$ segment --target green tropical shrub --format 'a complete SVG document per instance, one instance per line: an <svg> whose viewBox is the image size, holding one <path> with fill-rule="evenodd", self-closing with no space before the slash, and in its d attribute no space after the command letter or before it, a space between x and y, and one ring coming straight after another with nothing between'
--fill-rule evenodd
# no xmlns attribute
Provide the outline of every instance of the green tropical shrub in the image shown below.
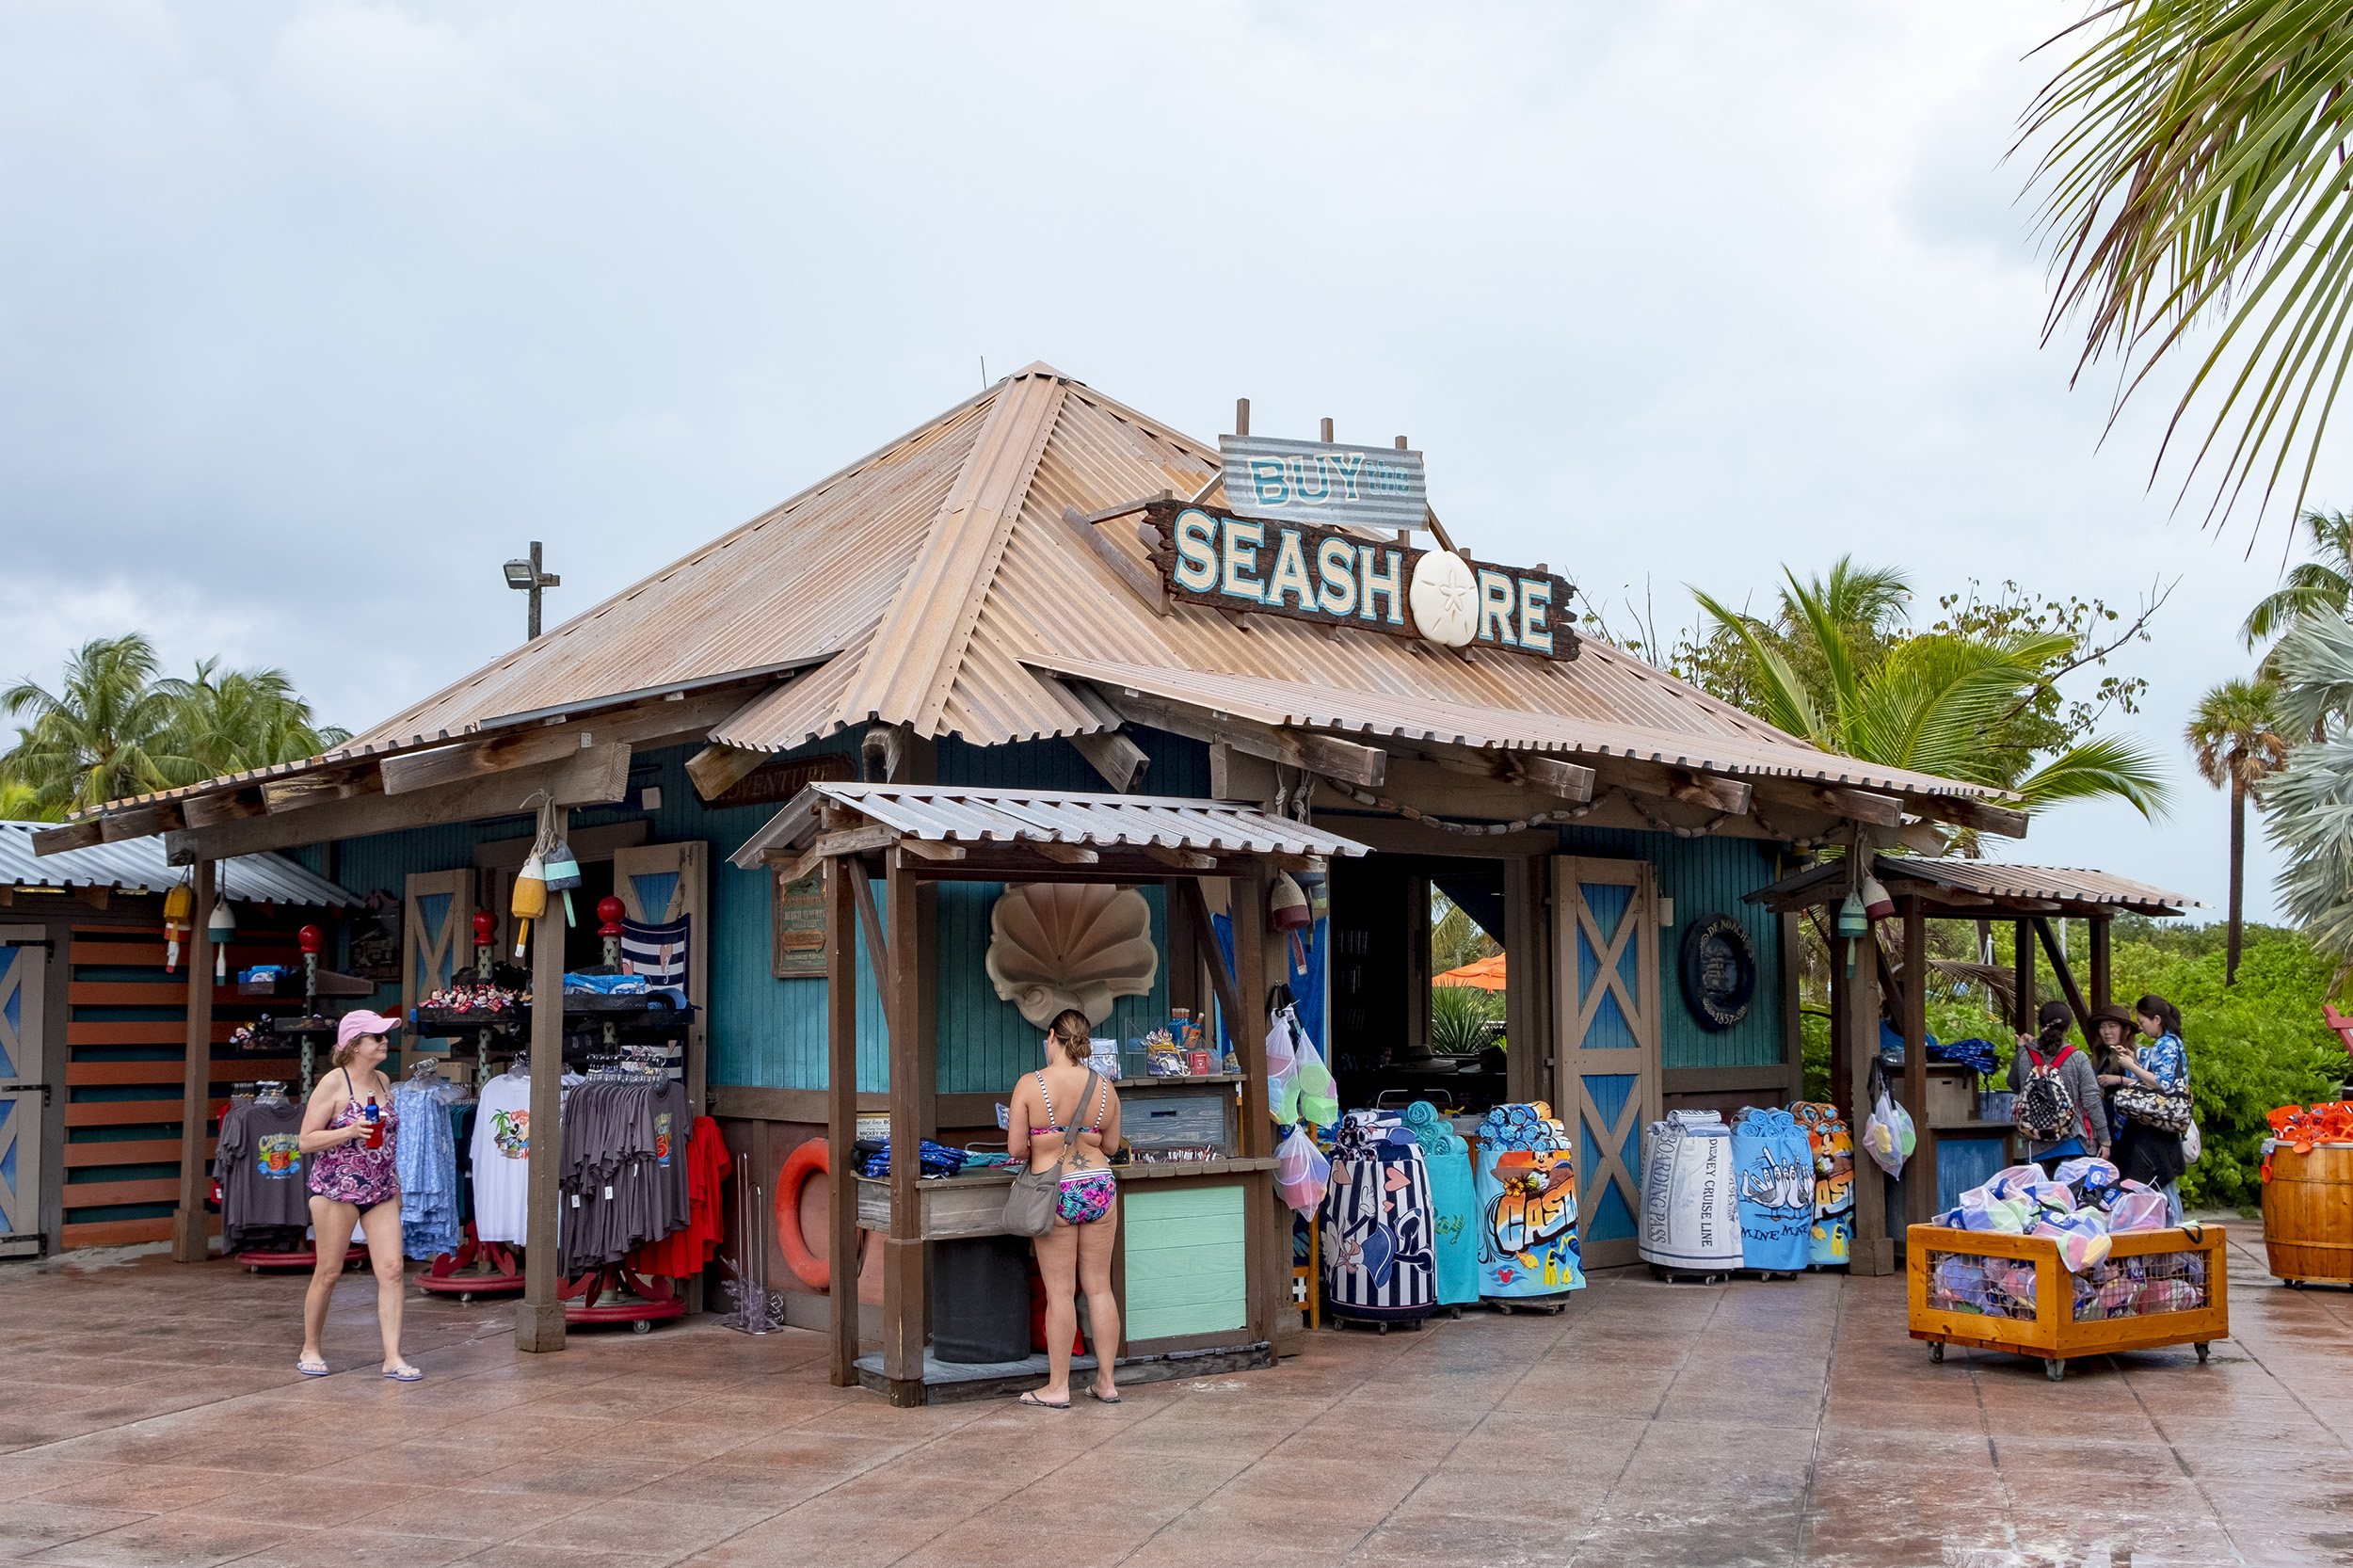
<svg viewBox="0 0 2353 1568"><path fill-rule="evenodd" d="M1476 986L1447 985L1431 987L1431 1049L1443 1054L1474 1054L1490 1045L1486 1026L1503 1016L1501 997Z"/></svg>

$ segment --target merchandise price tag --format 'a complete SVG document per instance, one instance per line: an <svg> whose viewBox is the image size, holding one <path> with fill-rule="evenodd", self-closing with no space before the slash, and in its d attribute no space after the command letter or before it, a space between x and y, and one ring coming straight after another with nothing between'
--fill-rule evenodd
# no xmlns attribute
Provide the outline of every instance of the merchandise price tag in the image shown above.
<svg viewBox="0 0 2353 1568"><path fill-rule="evenodd" d="M570 1207L577 1209L581 1205L581 1199L579 1193L574 1193L570 1195Z"/></svg>
<svg viewBox="0 0 2353 1568"><path fill-rule="evenodd" d="M614 1196L614 1189L610 1184L606 1184L603 1189L602 1195L604 1199L611 1200Z"/></svg>

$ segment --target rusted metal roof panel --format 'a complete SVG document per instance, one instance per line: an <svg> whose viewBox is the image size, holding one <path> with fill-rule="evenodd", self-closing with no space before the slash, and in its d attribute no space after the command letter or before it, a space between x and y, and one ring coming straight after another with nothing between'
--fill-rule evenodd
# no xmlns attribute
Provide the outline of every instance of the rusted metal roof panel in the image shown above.
<svg viewBox="0 0 2353 1568"><path fill-rule="evenodd" d="M1984 896L2183 908L2200 904L2187 896L2093 869L2025 866L1989 861L1889 858L1877 862L1881 870Z"/></svg>
<svg viewBox="0 0 2353 1568"><path fill-rule="evenodd" d="M1874 872L1897 893L1906 891L1904 885L1955 890L1983 899L2105 905L2121 910L2161 916L2201 905L2200 900L2094 869L2037 866L1957 858L1881 856L1874 860ZM1844 864L1832 862L1806 869L1746 896L1748 902L1785 904L1812 893L1830 900L1843 895L1847 873ZM2004 912L1997 906L1983 911L1990 918L2000 918Z"/></svg>
<svg viewBox="0 0 2353 1568"><path fill-rule="evenodd" d="M760 865L766 854L814 837L817 820L811 802L832 799L909 837L940 843L1051 842L1097 847L1145 846L1233 854L1275 854L1355 856L1369 854L1369 847L1314 826L1250 808L1177 798L1051 792L973 791L932 786L825 783L812 785L739 849L732 862L745 870Z"/></svg>
<svg viewBox="0 0 2353 1568"><path fill-rule="evenodd" d="M538 709L699 675L786 663L834 653L873 627L892 600L942 502L963 470L991 408L985 395L974 399L379 725L358 744L462 729L489 715Z"/></svg>
<svg viewBox="0 0 2353 1568"><path fill-rule="evenodd" d="M2002 798L2001 790L1826 754L1766 728L1763 735L1664 731L1610 720L1481 707L1421 696L1334 688L1295 681L1036 654L1029 662L1039 667L1107 687L1131 689L1215 713L1231 714L1271 726L1319 728L1395 740L1566 755L1615 756L1733 776L1784 776L1823 784L1981 798Z"/></svg>
<svg viewBox="0 0 2353 1568"><path fill-rule="evenodd" d="M33 834L51 824L0 822L0 887L104 888L127 892L160 892L186 879L186 871L168 865L160 838L118 840L40 856L33 849ZM280 855L264 854L235 857L216 863L231 902L350 907L364 900Z"/></svg>

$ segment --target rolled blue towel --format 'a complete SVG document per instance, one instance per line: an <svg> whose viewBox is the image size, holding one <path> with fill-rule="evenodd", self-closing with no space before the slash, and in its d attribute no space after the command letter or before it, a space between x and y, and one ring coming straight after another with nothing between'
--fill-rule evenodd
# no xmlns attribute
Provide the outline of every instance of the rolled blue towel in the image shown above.
<svg viewBox="0 0 2353 1568"><path fill-rule="evenodd" d="M1417 1128L1431 1124L1438 1119L1435 1108L1426 1100L1417 1099L1408 1103L1404 1109L1404 1121Z"/></svg>

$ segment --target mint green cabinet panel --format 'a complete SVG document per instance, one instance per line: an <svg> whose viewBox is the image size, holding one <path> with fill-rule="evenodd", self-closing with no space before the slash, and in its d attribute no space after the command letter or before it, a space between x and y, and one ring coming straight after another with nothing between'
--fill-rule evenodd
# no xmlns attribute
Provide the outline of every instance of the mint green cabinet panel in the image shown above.
<svg viewBox="0 0 2353 1568"><path fill-rule="evenodd" d="M1125 1334L1132 1341L1241 1330L1247 1323L1243 1186L1235 1185L1177 1191L1150 1191L1132 1186L1123 1194L1122 1222L1127 1291Z"/></svg>

